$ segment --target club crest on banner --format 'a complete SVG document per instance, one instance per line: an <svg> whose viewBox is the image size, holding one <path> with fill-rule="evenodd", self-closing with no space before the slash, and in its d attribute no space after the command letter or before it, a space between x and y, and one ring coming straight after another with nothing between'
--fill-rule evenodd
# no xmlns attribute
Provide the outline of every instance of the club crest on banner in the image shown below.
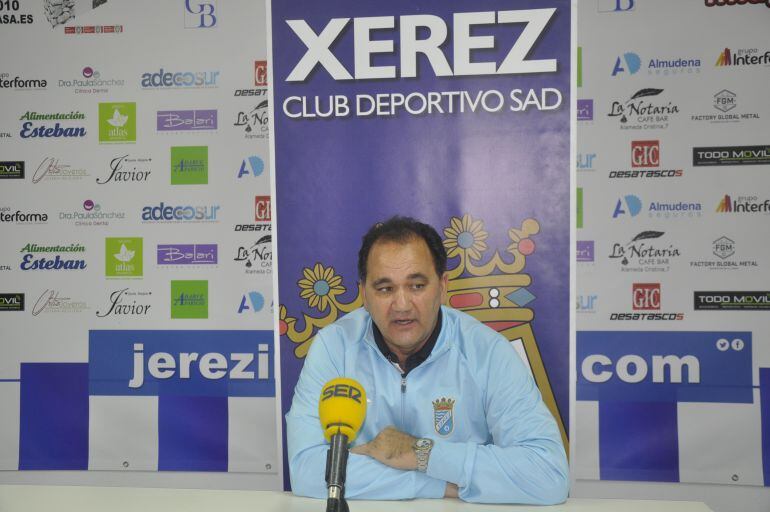
<svg viewBox="0 0 770 512"><path fill-rule="evenodd" d="M453 432L453 408L455 403L455 399L443 397L432 402L433 406L434 428L437 433L442 436L447 436Z"/></svg>

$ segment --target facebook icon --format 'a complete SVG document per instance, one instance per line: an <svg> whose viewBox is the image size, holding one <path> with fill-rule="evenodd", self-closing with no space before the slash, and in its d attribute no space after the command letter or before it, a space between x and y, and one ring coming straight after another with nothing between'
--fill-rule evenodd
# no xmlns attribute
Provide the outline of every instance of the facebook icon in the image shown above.
<svg viewBox="0 0 770 512"><path fill-rule="evenodd" d="M208 2L200 2L193 0L185 0L185 28L211 28L216 25L217 19L215 14L216 0L208 0Z"/></svg>

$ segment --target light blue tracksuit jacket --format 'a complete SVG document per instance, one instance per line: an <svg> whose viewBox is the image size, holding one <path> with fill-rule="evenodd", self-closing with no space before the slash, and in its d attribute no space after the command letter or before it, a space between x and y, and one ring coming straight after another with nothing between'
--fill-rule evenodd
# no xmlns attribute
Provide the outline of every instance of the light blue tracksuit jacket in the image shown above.
<svg viewBox="0 0 770 512"><path fill-rule="evenodd" d="M384 427L391 425L416 437L427 437L435 440L426 473L393 469L367 456L350 454L347 467L346 497L362 499L442 498L448 481L458 485L460 499L473 502L551 504L563 502L567 496L569 484L568 467L559 431L552 416L545 406L529 371L506 339L469 315L450 308L442 307L442 328L430 357L404 377L379 350L373 337L371 317L362 307L323 329L316 335L299 378L291 408L286 416L288 453L292 488L296 495L326 498L325 469L327 448L318 416L318 402L322 387L329 380L342 376L353 378L365 387L368 404L365 421L355 444L371 441ZM450 419L446 410L435 410L434 400L454 400Z"/></svg>

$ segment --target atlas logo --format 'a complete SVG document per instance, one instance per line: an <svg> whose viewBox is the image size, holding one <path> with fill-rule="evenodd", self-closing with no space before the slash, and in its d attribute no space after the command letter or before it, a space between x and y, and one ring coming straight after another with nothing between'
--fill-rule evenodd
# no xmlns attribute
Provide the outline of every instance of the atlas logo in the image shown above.
<svg viewBox="0 0 770 512"><path fill-rule="evenodd" d="M353 18L353 39L354 67L353 74L340 62L330 48L342 38L352 18L333 18L317 33L303 18L285 21L307 49L286 79L289 83L306 81L316 66L320 66L335 80L383 79L400 77L411 78L417 77L418 54L424 55L435 76L497 75L557 72L557 59L527 60L527 56L546 32L546 28L556 8L539 9L454 13L451 30L442 18L425 14L400 16L397 23L395 16ZM510 43L496 40L494 36L480 38L470 36L477 25L497 25L524 24L524 28L501 63L473 59L471 49L491 49ZM400 66L372 66L373 55L394 53L396 45L394 40L372 39L372 30L393 29L398 31ZM452 66L443 52L448 40L453 50ZM430 35L426 39L417 36L426 32ZM336 44L337 48L345 45Z"/></svg>
<svg viewBox="0 0 770 512"><path fill-rule="evenodd" d="M661 305L660 302L661 296L660 283L634 283L632 288L633 310L660 310Z"/></svg>
<svg viewBox="0 0 770 512"><path fill-rule="evenodd" d="M612 217L615 218L627 214L633 217L637 216L641 212L642 206L641 200L635 195L627 195L618 199Z"/></svg>
<svg viewBox="0 0 770 512"><path fill-rule="evenodd" d="M641 66L641 60L637 53L631 52L627 52L622 55L617 57L612 71L611 76L617 76L618 74L627 72L631 75L637 74Z"/></svg>
<svg viewBox="0 0 770 512"><path fill-rule="evenodd" d="M631 164L633 168L644 167L656 167L660 166L660 149L658 140L648 140L644 141L632 141L631 146Z"/></svg>
<svg viewBox="0 0 770 512"><path fill-rule="evenodd" d="M216 0L209 0L205 3L191 0L184 0L185 18L184 24L185 28L211 28L216 26L217 22L217 18L215 13L216 7Z"/></svg>

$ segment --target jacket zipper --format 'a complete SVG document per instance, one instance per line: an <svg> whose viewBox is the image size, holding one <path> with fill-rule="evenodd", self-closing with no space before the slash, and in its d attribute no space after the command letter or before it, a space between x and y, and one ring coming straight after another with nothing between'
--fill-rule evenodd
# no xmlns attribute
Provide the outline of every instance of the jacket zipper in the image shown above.
<svg viewBox="0 0 770 512"><path fill-rule="evenodd" d="M401 422L402 428L404 428L405 422L405 404L406 382L406 376L402 375L401 380Z"/></svg>

